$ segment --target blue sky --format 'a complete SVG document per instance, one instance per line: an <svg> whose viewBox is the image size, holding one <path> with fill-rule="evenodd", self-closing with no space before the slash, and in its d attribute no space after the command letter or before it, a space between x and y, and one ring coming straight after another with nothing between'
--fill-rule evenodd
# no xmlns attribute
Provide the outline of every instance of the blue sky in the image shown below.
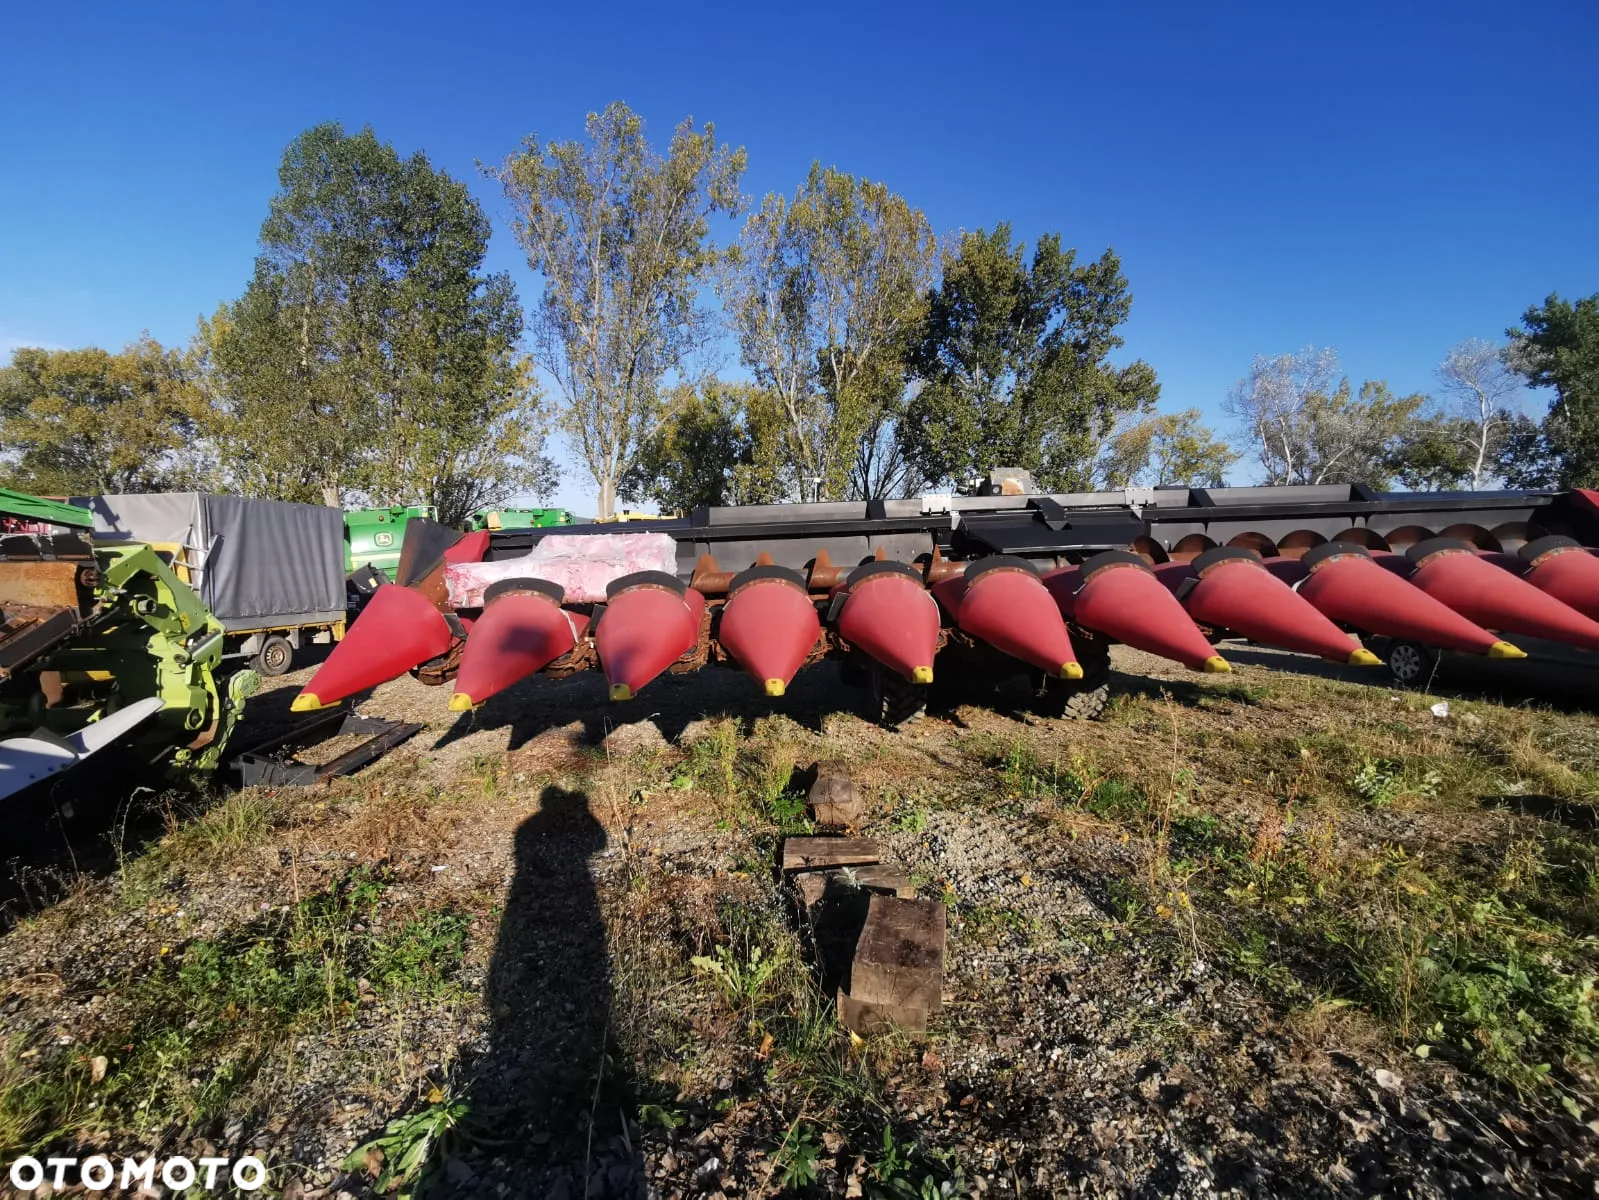
<svg viewBox="0 0 1599 1200"><path fill-rule="evenodd" d="M186 341L197 317L244 288L282 147L303 127L331 118L378 135L471 181L498 224L490 265L512 270L527 300L536 288L506 229L504 204L473 164L500 159L526 135L577 137L585 112L622 97L644 114L657 138L688 113L749 150L748 193L793 189L813 159L888 182L946 231L1008 220L1022 237L1053 230L1088 254L1115 247L1135 295L1126 348L1158 369L1166 409L1197 406L1212 414L1256 354L1335 345L1349 375L1424 390L1447 347L1467 337L1494 337L1552 290L1570 296L1599 292L1599 88L1593 87L1599 4L1434 4L570 5L13 6L6 19L7 79L0 100L0 357L16 344L121 345L146 329L165 343ZM590 510L593 487L572 470L558 500Z"/></svg>

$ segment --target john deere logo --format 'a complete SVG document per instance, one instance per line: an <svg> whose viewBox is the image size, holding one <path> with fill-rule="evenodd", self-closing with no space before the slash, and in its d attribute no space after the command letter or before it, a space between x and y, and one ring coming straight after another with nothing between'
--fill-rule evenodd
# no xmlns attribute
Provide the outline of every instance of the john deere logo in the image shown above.
<svg viewBox="0 0 1599 1200"><path fill-rule="evenodd" d="M377 532L374 537L375 544L380 547L388 547L392 545L393 539L392 533L386 532Z"/></svg>

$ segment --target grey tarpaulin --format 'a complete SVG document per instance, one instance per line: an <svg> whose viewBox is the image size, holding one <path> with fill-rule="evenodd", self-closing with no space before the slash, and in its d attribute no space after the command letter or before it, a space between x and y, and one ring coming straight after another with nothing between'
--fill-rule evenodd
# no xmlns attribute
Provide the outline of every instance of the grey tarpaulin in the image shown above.
<svg viewBox="0 0 1599 1200"><path fill-rule="evenodd" d="M108 495L82 501L92 510L97 538L120 535L142 541L178 543L200 598L229 631L338 621L345 616L343 513L337 508L197 493L163 493L142 495Z"/></svg>

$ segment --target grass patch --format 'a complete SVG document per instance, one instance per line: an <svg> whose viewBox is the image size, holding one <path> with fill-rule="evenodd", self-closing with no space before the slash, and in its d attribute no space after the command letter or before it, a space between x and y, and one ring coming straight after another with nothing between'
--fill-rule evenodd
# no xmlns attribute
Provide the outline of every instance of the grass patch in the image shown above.
<svg viewBox="0 0 1599 1200"><path fill-rule="evenodd" d="M321 1028L336 1033L364 1003L411 998L436 999L450 990L464 949L467 917L443 910L419 913L388 933L380 932L388 876L358 867L329 888L234 933L163 952L145 973L121 981L105 1030L77 1046L47 1046L27 1060L8 1050L0 1068L0 1156L7 1157L71 1137L84 1129L141 1129L157 1124L201 1129L243 1100L254 1077L301 1032Z"/></svg>

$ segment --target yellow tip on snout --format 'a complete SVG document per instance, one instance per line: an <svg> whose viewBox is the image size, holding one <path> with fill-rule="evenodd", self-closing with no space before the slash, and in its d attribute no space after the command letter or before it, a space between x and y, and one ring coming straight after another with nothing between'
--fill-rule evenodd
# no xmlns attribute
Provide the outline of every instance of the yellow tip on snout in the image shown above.
<svg viewBox="0 0 1599 1200"><path fill-rule="evenodd" d="M922 684L930 684L933 680L933 670L931 666L918 666L913 668L912 678L915 683Z"/></svg>
<svg viewBox="0 0 1599 1200"><path fill-rule="evenodd" d="M1347 660L1347 665L1365 667L1380 666L1382 661L1378 656L1369 650L1362 647L1352 651Z"/></svg>
<svg viewBox="0 0 1599 1200"><path fill-rule="evenodd" d="M321 700L314 693L302 692L291 702L290 711L295 713L317 711L323 707Z"/></svg>
<svg viewBox="0 0 1599 1200"><path fill-rule="evenodd" d="M1503 641L1497 641L1489 648L1488 655L1493 658L1514 659L1519 659L1527 657L1525 651L1510 643Z"/></svg>
<svg viewBox="0 0 1599 1200"><path fill-rule="evenodd" d="M610 685L609 694L610 700L616 702L631 700L634 696L632 689L624 683L618 683Z"/></svg>
<svg viewBox="0 0 1599 1200"><path fill-rule="evenodd" d="M454 692L451 696L448 703L448 710L454 712L470 712L475 707L471 695L460 692Z"/></svg>
<svg viewBox="0 0 1599 1200"><path fill-rule="evenodd" d="M780 697L785 694L786 684L782 679L774 678L764 680L764 686L765 694L772 697Z"/></svg>
<svg viewBox="0 0 1599 1200"><path fill-rule="evenodd" d="M1063 664L1060 670L1060 677L1067 680L1079 680L1083 678L1084 674L1081 664L1076 661L1070 661Z"/></svg>
<svg viewBox="0 0 1599 1200"><path fill-rule="evenodd" d="M1202 669L1205 673L1229 673L1232 669L1229 663L1222 656L1211 656L1205 660Z"/></svg>

